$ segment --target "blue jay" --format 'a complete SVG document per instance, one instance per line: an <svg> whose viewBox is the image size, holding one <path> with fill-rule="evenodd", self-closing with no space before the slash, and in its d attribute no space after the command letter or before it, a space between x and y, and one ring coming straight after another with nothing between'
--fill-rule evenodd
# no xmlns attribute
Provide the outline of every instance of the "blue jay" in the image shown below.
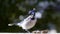
<svg viewBox="0 0 60 34"><path fill-rule="evenodd" d="M30 32L28 30L35 26L37 20L38 19L34 18L35 12L35 7L29 14L29 16L23 20L21 22L17 23L8 24L8 26L11 26L16 25L20 27L22 27L22 29L23 29L28 32Z"/></svg>
<svg viewBox="0 0 60 34"><path fill-rule="evenodd" d="M32 9L34 10L29 11L28 15L29 13L29 16L20 22L18 23L8 24L8 26L11 26L16 25L20 27L22 27L22 29L23 29L28 32L30 32L28 30L34 27L37 21L37 18L41 18L42 14L44 11L42 10L38 12L35 12L35 8Z"/></svg>

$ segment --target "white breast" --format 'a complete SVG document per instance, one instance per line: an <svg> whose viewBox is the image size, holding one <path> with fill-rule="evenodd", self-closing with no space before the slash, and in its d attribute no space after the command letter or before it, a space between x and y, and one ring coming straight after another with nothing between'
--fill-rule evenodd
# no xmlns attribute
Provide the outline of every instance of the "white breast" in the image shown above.
<svg viewBox="0 0 60 34"><path fill-rule="evenodd" d="M35 19L36 20L31 20L25 24L22 28L25 29L30 29L35 26L37 20Z"/></svg>
<svg viewBox="0 0 60 34"><path fill-rule="evenodd" d="M33 20L30 19L34 16L32 15L29 16L20 23L16 24L22 27L24 29L31 29L36 23L37 19Z"/></svg>

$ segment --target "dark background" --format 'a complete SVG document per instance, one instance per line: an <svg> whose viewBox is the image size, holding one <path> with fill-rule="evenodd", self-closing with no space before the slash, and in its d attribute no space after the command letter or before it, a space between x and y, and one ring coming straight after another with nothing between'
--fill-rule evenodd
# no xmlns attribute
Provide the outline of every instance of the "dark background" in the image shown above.
<svg viewBox="0 0 60 34"><path fill-rule="evenodd" d="M14 19L18 19L18 18L20 15L27 15L29 9L30 9L36 6L35 5L34 6L24 5L26 7L27 10L25 12L21 11L24 10L21 8L22 10L19 10L18 7L15 5L22 2L24 2L24 0L0 0L0 32L25 32L24 30L23 31L21 27L18 27L18 26L12 26L12 27L10 27L8 26L8 23L13 23L13 21ZM49 9L47 9L45 10L44 14L47 13L46 15L44 15L45 17L41 19L38 19L38 21L36 24L32 29L30 29L30 31L33 31L33 30L44 30L44 29L48 29L47 23L48 24L48 22L50 22L50 21L53 22L56 25L56 28L58 32L60 32L60 16L55 16L55 15L60 15L60 14L56 14L55 11L52 8L51 6L49 6ZM42 0L39 0L39 1L42 1ZM50 1L50 0L49 0ZM14 1L14 2L13 1ZM13 2L13 3L12 3Z"/></svg>

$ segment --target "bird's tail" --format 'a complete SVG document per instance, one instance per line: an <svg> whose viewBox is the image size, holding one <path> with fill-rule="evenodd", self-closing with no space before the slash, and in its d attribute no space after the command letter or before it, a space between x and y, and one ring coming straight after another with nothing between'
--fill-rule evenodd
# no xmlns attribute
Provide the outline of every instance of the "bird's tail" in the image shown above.
<svg viewBox="0 0 60 34"><path fill-rule="evenodd" d="M15 25L15 26L19 26L21 24L18 25L18 23L10 23L12 24L8 24L8 26L12 26Z"/></svg>
<svg viewBox="0 0 60 34"><path fill-rule="evenodd" d="M8 24L8 26L13 26L15 24Z"/></svg>

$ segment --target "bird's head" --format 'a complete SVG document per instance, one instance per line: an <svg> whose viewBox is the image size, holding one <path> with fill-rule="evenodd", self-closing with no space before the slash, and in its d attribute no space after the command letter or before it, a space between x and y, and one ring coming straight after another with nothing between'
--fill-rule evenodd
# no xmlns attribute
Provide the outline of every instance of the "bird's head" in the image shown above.
<svg viewBox="0 0 60 34"><path fill-rule="evenodd" d="M34 15L36 10L34 7L32 11L31 9L28 14L30 15Z"/></svg>

